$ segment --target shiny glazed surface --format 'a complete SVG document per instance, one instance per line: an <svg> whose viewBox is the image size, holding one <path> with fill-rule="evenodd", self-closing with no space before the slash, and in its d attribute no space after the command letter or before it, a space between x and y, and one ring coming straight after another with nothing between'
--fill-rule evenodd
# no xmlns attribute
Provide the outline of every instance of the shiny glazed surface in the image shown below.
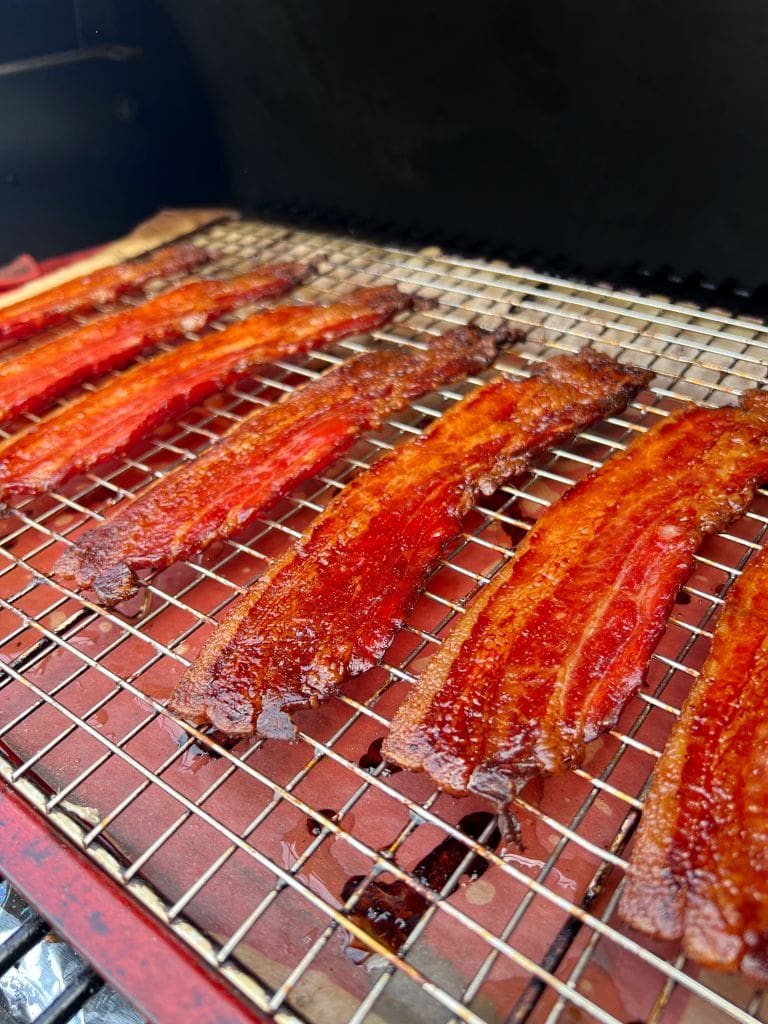
<svg viewBox="0 0 768 1024"><path fill-rule="evenodd" d="M0 422L26 412L38 410L76 384L127 364L141 351L164 340L174 338L186 331L199 330L220 315L250 302L283 294L309 276L311 268L304 264L287 263L263 267L232 279L196 281L181 286L144 303L77 328L18 354L9 353L0 364Z"/></svg>
<svg viewBox="0 0 768 1024"><path fill-rule="evenodd" d="M232 736L256 731L276 738L293 736L290 709L316 704L332 695L346 678L374 665L406 617L429 570L449 540L459 532L462 519L479 492L491 493L503 479L524 470L537 455L596 419L622 409L651 375L587 349L577 356L560 356L543 365L534 377L521 381L500 379L478 388L419 436L380 461L350 485L316 519L311 529L238 603L214 633L195 664L185 674L171 700L175 710L197 722L207 721Z"/></svg>
<svg viewBox="0 0 768 1024"><path fill-rule="evenodd" d="M54 326L73 314L87 312L113 300L119 296L136 290L151 279L190 270L210 259L210 254L202 247L186 244L161 249L143 258L107 267L73 279L41 293L2 308L0 312L0 349Z"/></svg>
<svg viewBox="0 0 768 1024"><path fill-rule="evenodd" d="M411 304L411 299L393 287L360 289L331 306L303 305L278 307L257 314L222 331L203 336L137 366L99 389L57 410L23 433L0 445L0 497L43 492L74 475L124 451L160 424L271 360L296 356L348 335L374 329Z"/></svg>
<svg viewBox="0 0 768 1024"><path fill-rule="evenodd" d="M430 341L427 351L384 351L360 355L292 393L273 406L258 409L202 455L156 483L130 504L84 535L59 561L54 571L61 580L80 589L93 587L101 601L109 605L132 595L139 585L135 572L164 567L244 528L295 484L317 473L344 451L363 430L378 427L385 417L425 392L483 368L496 356L496 337L475 327L460 327Z"/></svg>
<svg viewBox="0 0 768 1024"><path fill-rule="evenodd" d="M644 809L619 910L627 923L657 938L681 940L686 953L699 963L722 970L740 970L759 987L768 984L768 709L768 549L756 556L730 590L714 634L710 652L656 768Z"/></svg>
<svg viewBox="0 0 768 1024"><path fill-rule="evenodd" d="M558 774L583 762L584 745L615 724L620 712L642 682L652 650L664 628L675 595L692 570L693 557L704 535L717 530L747 509L757 483L768 476L768 396L754 391L744 398L744 407L692 408L669 417L570 490L541 517L508 564L476 600L430 664L397 713L383 751L386 758L408 769L427 771L438 785L453 793L477 792L505 805L530 776Z"/></svg>

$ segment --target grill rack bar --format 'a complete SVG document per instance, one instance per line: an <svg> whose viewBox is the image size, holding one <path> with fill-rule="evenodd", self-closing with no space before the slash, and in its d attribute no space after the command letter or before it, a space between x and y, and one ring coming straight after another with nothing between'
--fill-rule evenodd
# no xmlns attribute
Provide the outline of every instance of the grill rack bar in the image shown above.
<svg viewBox="0 0 768 1024"><path fill-rule="evenodd" d="M229 587L230 593L208 611L195 611L198 622L209 622L242 586L226 582L226 566L243 556L262 562L264 555L257 550L261 540L278 532L291 537L300 533L292 524L296 514L316 511L332 492L380 451L392 448L391 431L401 436L418 431L418 419L437 414L433 405L423 401L415 404L410 418L402 414L388 421L389 434L368 439L369 451L362 459L351 455L318 479L316 490L308 496L292 496L285 511L264 521L262 530L246 542L230 545L227 554L212 566L194 564L195 577L173 594L156 581L148 590L149 600L158 604L139 613L141 627L83 601L79 616L52 629L33 618L21 621L12 637L32 628L49 646L33 646L22 652L22 661L12 660L1 690L16 682L38 696L38 702L0 727L0 739L9 735L44 706L59 707L72 726L16 765L3 760L0 769L13 785L28 794L37 786L36 801L59 825L66 816L69 834L99 862L110 856L108 831L119 813L116 806L88 828L76 818L70 796L111 757L129 758L123 748L157 718L170 719L186 735L182 746L154 772L145 771L142 792L162 784L162 774L194 747L211 750L227 761L227 770L217 785L208 788L189 806L174 793L174 798L184 808L183 823L196 816L210 821L212 827L222 830L201 806L236 774L254 774L248 762L264 745L258 740L238 755L226 750L209 737L168 716L159 702L148 700L134 683L164 657L183 664L187 661L178 649L197 627L197 621L168 644L146 635L145 628L161 619L168 608L188 609L186 598L194 593L201 580ZM437 332L445 322L464 322L469 318L506 316L511 302L514 323L535 323L544 337L539 350L533 336L524 350L501 362L508 373L525 373L525 367L552 351L573 351L576 339L598 340L601 344L626 353L629 358L647 357L671 386L653 388L653 404L634 403L631 413L653 416L668 414L667 400L672 396L677 401L719 401L738 392L741 386L761 380L748 367L760 366L766 329L763 325L645 298L594 287L577 285L544 275L430 254L419 256L391 248L382 250L360 243L257 225L241 225L214 229L239 235L252 231L265 258L295 252L296 247L307 246L314 252L330 247L335 272L341 266L346 270L365 260L361 280L398 280L409 286L428 290L450 285L450 295L441 294L440 310L422 315L419 326ZM710 606L702 620L692 623L675 616L675 622L688 636L680 657L657 655L656 662L667 670L652 694L642 694L637 720L626 729L612 733L617 746L610 763L597 776L583 768L577 775L592 788L578 813L566 824L524 800L522 808L556 833L556 846L535 880L473 841L462 839L469 852L483 852L495 869L527 888L530 898L516 916L519 921L535 898L545 899L570 915L566 922L576 920L590 930L595 945L608 939L658 970L664 980L653 1019L660 1019L676 987L686 988L722 1011L725 1019L753 1020L758 1010L754 1007L743 1010L687 975L681 966L665 963L607 924L611 914L594 917L550 890L543 883L570 844L576 844L593 858L602 856L606 865L620 868L623 862L619 854L605 856L603 849L577 830L603 793L621 800L629 816L635 815L640 798L611 783L610 777L630 749L647 756L659 753L654 745L634 738L651 713L675 714L676 706L660 698L675 674L695 675L697 670L686 663L687 652L700 636L708 637L706 622L723 598L692 584L685 591L691 598L706 599ZM299 890L295 876L331 836L356 848L360 843L336 821L331 821L293 793L319 765L330 760L360 781L346 815L373 789L405 804L412 816L392 843L399 850L424 822L441 829L442 833L460 839L460 834L433 809L437 798L434 793L422 804L410 803L378 773L368 775L334 749L357 723L365 721L384 725L388 720L375 709L395 681L414 678L408 666L419 658L455 614L460 614L471 594L488 580L488 571L477 571L457 563L451 571L464 577L473 590L456 600L446 598L429 586L429 599L444 610L438 625L427 631L412 625L407 631L419 642L403 663L386 665L390 677L364 702L346 694L340 701L351 715L326 743L305 732L299 738L312 754L287 785L277 786L258 772L254 777L263 784L273 785L273 801L238 838L244 841L285 802L306 813L320 825L320 832L293 863L285 876L272 870L285 889ZM92 520L100 515L92 506L94 492L101 489L120 497L129 493L120 481L126 467L138 473L159 475L151 462L158 454L180 463L193 453L183 442L194 431L207 437L218 436L214 421L223 418L230 422L237 418L238 403L262 403L266 400L240 386L228 392L228 405L211 409L198 420L190 413L178 420L169 438L155 437L143 457L124 460L117 468L85 477L86 483L56 496L56 503L41 515L35 502L24 503L20 513L21 525L9 536L26 541L32 532L45 538L20 559L12 558L6 570L0 570L0 587L5 573L24 567L32 576L29 583L0 602L1 607L13 613L19 603L35 592L35 561L56 543L65 542L77 523L60 530L47 525L64 511ZM517 481L501 490L501 509L480 507L482 524L464 534L456 550L448 556L449 563L461 553L478 548L492 552L502 560L510 550L482 537L486 521L523 530L531 524L513 514L519 500L545 506L551 498L537 493L537 484L560 484L571 478L558 468L565 462L593 465L623 443L594 430L581 435L581 440L599 446L598 458L581 455L571 447L559 449L522 484ZM573 987L579 976L573 971L565 983L506 941L518 926L512 922L503 938L485 937L492 955L516 959L535 978L542 979L543 991L552 990L558 995L547 1019L558 1020L568 1005L576 1005L601 1020L615 1020L612 1015ZM144 638L155 651L151 660L125 679L102 663L124 642L118 635L92 659L71 643L64 634L75 638L93 622L113 623L128 637ZM35 769L68 737L83 730L105 747L102 759L49 795L43 793L45 783ZM131 694L148 708L146 717L114 745L85 721L122 692ZM56 692L65 695L68 686L88 670L95 670L111 681L115 688L81 714L70 713L56 700ZM47 692L33 683L23 673L43 663L50 651L66 651L79 659L82 667L59 683L58 691ZM119 875L129 891L140 893L152 903L159 894L147 895L148 885L141 877L142 869L182 825L164 832L129 865L112 864L112 873ZM255 1001L270 1013L281 1012L321 949L318 942L293 969L271 995L262 990ZM391 967L381 974L349 1020L362 1020L374 1010L393 980L409 972L410 964L377 949ZM181 927L181 916L222 866L217 859L210 867L208 878L202 874L194 886L171 904L154 909L177 929ZM216 951L206 953L238 986L254 994L254 977L243 978L238 972L242 967L231 968L227 958L237 951L236 931ZM275 366L276 376L260 375L258 381L263 387L289 391L296 377L312 377L317 370L281 363ZM460 1019L483 1019L424 977L429 992ZM370 848L362 850L374 865L362 885L383 871L407 881L408 874ZM449 915L470 930L478 928L471 918L463 919L450 904L427 893L433 907L432 916ZM698 565L726 574L727 580L735 578L740 567L702 553ZM322 907L329 920L329 937L338 929L352 930L350 921L336 908ZM378 339L394 344L411 344L412 338L399 326L375 334ZM678 352L670 352L678 344L685 351L698 352L701 347L717 358L711 362L699 359L693 364ZM740 563L760 542L730 533L731 541L741 549ZM624 439L643 425L623 416L607 422L622 429ZM483 980L479 971L464 991L467 1005L482 988ZM681 340L681 331L718 339L715 346ZM339 355L326 353L310 362L321 369L339 362ZM56 602L45 614L67 607L67 591L55 586ZM746 518L755 523L760 537L767 521L764 512L754 511ZM613 319L574 317L573 306L595 313L609 314ZM342 344L337 350L340 354L366 350L367 346L355 341ZM458 388L439 391L442 400L453 400L467 389ZM465 287L457 278L477 274L482 284ZM641 330L619 323L622 317L651 327ZM724 344L740 345L744 349L761 350L733 354ZM432 272L412 271L412 262L429 264ZM535 298L535 303L514 301L518 291ZM283 889L272 888L268 906L274 905ZM702 369L716 375L709 382L697 376ZM541 328L541 318L554 319L557 326ZM192 944L201 949L207 940L201 933ZM127 808L138 795L133 792L125 798ZM655 317L649 310L664 308L663 317ZM635 305L639 310L625 309L619 302ZM257 922L266 911L266 905L254 916ZM189 921L182 922L189 942ZM729 366L717 365L717 359L729 361ZM664 327L663 334L653 333L654 327ZM242 244L233 255L242 256ZM315 293L324 294L320 282ZM429 920L424 921L422 932L428 928ZM418 934L412 945L418 950ZM685 368L682 376L674 371ZM529 1015L537 1010L533 1003Z"/></svg>
<svg viewBox="0 0 768 1024"><path fill-rule="evenodd" d="M75 977L69 980L64 988L35 1020L35 1024L64 1024L72 1019L78 1011L103 985L103 981L87 964L83 964ZM0 945L0 977L2 977L26 955L52 934L48 922L32 911Z"/></svg>

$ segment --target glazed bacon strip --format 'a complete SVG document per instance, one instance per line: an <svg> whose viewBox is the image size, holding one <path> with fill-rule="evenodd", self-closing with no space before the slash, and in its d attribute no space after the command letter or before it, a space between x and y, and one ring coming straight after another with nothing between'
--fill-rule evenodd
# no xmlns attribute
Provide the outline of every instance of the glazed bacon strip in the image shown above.
<svg viewBox="0 0 768 1024"><path fill-rule="evenodd" d="M139 259L110 266L76 278L43 292L0 309L0 349L54 326L72 315L91 311L102 305L113 301L121 295L137 291L152 278L166 276L188 271L209 260L212 255L203 248L189 243L161 249Z"/></svg>
<svg viewBox="0 0 768 1024"><path fill-rule="evenodd" d="M637 691L677 593L693 568L694 555L705 534L716 531L747 509L757 483L768 476L768 393L753 392L743 398L743 407L695 408L671 416L573 488L545 512L518 549L515 556L474 603L427 668L396 715L384 749L386 757L404 768L427 771L439 786L455 794L478 792L505 806L530 776L557 774L582 763L585 744L613 726L628 700Z"/></svg>
<svg viewBox="0 0 768 1024"><path fill-rule="evenodd" d="M412 305L412 299L391 286L358 290L331 306L307 305L285 306L260 312L244 321L157 356L106 383L103 387L64 406L24 432L0 445L0 500L12 495L40 493L124 451L160 424L273 359L295 357L351 334L367 332L387 322L396 313Z"/></svg>
<svg viewBox="0 0 768 1024"><path fill-rule="evenodd" d="M29 349L16 356L10 355L0 365L0 422L25 412L36 411L76 384L126 364L142 350L188 331L201 329L221 314L254 301L283 294L307 278L314 268L300 263L284 263L259 268L247 274L227 280L207 280L188 283L135 307L98 320Z"/></svg>
<svg viewBox="0 0 768 1024"><path fill-rule="evenodd" d="M165 477L100 526L87 532L59 561L53 571L60 580L79 589L93 588L101 601L109 606L132 595L139 588L136 572L161 569L243 529L297 483L316 474L347 449L363 430L379 427L386 416L427 391L486 367L495 356L497 343L513 335L503 330L496 336L475 327L460 327L430 341L426 351L383 351L360 355L290 394L275 405L259 409L198 458Z"/></svg>
<svg viewBox="0 0 768 1024"><path fill-rule="evenodd" d="M172 698L172 708L195 722L209 721L226 734L239 735L257 731L265 736L291 737L290 710L315 704L331 696L348 676L365 671L382 655L415 602L417 592L444 546L459 533L462 519L479 493L491 493L503 480L526 469L533 458L596 419L622 409L651 375L586 349L579 355L554 358L526 381L496 380L477 389L419 436L375 464L334 499L295 548L285 554L241 600L214 633L195 664L184 675Z"/></svg>
<svg viewBox="0 0 768 1024"><path fill-rule="evenodd" d="M646 800L619 912L630 925L657 938L680 940L687 955L707 967L731 971L739 969L760 988L768 985L768 733L765 708L768 691L768 549L749 563L726 599L701 676L693 686L658 765Z"/></svg>

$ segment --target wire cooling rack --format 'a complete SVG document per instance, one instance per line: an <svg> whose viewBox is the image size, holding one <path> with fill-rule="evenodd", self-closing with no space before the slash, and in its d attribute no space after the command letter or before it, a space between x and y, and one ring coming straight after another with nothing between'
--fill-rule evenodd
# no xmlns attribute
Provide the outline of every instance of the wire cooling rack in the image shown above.
<svg viewBox="0 0 768 1024"><path fill-rule="evenodd" d="M0 526L0 775L265 1015L281 1021L332 1022L692 1022L768 1020L768 1004L741 979L699 970L672 944L645 940L624 927L614 912L651 769L703 658L723 595L763 537L768 520L768 495L761 490L749 514L703 548L652 661L646 685L612 732L591 745L584 767L563 778L529 783L517 803L524 846L500 845L491 820L473 840L458 827L467 814L489 810L478 798L458 800L436 792L426 778L388 769L375 752L403 695L453 621L502 564L540 512L570 484L683 402L724 403L766 379L768 330L763 323L643 295L577 283L505 264L462 259L431 248L417 252L262 222L223 222L193 236L223 253L210 272L240 270L255 259L323 257L318 275L296 295L326 301L355 286L389 282L437 300L436 307L402 317L370 338L351 339L299 363L280 362L162 428L132 455L72 481L57 493L21 503ZM476 507L379 667L352 681L341 695L316 711L297 713L298 743L243 741L230 748L169 714L163 706L172 686L234 597L304 530L318 510L381 453L410 437L479 381L499 372L522 376L540 359L588 343L655 371L654 383L623 415L598 423ZM80 599L45 578L58 555L110 507L203 449L253 407L273 400L350 355L375 346L410 346L452 324L476 321L491 328L505 320L530 329L526 342L504 353L490 372L425 397L361 440L321 476L297 488L245 534L156 576L144 592L110 612ZM407 890L421 909L418 922L398 951L374 936L362 908L373 881ZM415 869L437 844L452 838L459 853L439 893Z"/></svg>

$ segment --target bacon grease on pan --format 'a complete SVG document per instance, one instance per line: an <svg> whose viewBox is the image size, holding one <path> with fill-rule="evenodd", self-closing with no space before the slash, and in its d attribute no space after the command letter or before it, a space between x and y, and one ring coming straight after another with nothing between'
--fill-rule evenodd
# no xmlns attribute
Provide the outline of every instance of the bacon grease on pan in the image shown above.
<svg viewBox="0 0 768 1024"><path fill-rule="evenodd" d="M387 881L378 875L364 887L349 916L362 930L394 952L399 952L416 926L426 913L432 902L427 896L417 890L412 882L399 879ZM476 881L486 872L490 864L480 853L470 857L468 847L452 835L444 839L415 865L410 873L417 882L447 899L458 887L462 875ZM483 845L493 851L501 841L501 833L497 827L491 827L495 817L488 812L479 811L464 816L455 827L464 834L479 842L484 833L489 833ZM362 884L366 875L356 875L349 878L342 889L341 898L345 903ZM353 937L349 946L366 954L369 948ZM334 811L328 811L326 816L333 819ZM310 817L314 825L320 824Z"/></svg>
<svg viewBox="0 0 768 1024"><path fill-rule="evenodd" d="M757 483L768 475L768 394L746 397L742 407L694 408L672 415L574 487L544 513L510 561L467 611L397 712L383 750L385 758L411 770L425 770L439 786L455 794L478 792L505 806L528 777L560 773L583 762L584 745L615 724L628 699L638 690L678 590L692 570L694 555L704 535L717 530L747 509Z"/></svg>
<svg viewBox="0 0 768 1024"><path fill-rule="evenodd" d="M212 254L199 246L186 244L164 248L139 259L110 266L76 278L36 295L0 309L0 350L59 323L69 316L94 310L99 306L114 301L119 295L137 291L140 287L153 278L189 271L210 259Z"/></svg>
<svg viewBox="0 0 768 1024"><path fill-rule="evenodd" d="M188 331L201 329L221 314L254 301L283 294L307 278L313 269L309 264L284 263L259 268L249 273L227 280L210 280L190 282L135 307L100 319L29 349L14 357L11 353L0 365L0 422L24 412L36 411L76 384L126 364L142 350Z"/></svg>
<svg viewBox="0 0 768 1024"><path fill-rule="evenodd" d="M518 334L503 328L496 336L471 326L457 328L429 341L426 351L382 351L359 355L285 397L275 405L257 410L198 458L165 477L100 526L88 531L58 562L53 573L78 589L93 588L102 602L111 605L132 595L139 586L136 571L158 570L244 528L291 487L329 465L363 430L379 427L385 417L419 395L486 367L496 355L496 344Z"/></svg>
<svg viewBox="0 0 768 1024"><path fill-rule="evenodd" d="M291 709L315 705L333 695L346 678L374 666L413 606L420 586L446 544L459 533L462 519L479 492L491 493L503 480L526 469L534 457L596 419L622 409L651 375L585 348L579 355L558 356L525 380L498 379L477 389L419 436L375 464L334 499L306 534L236 605L214 633L195 664L185 673L171 700L174 710L196 722L210 721L222 732L235 735L257 731L266 736L292 737Z"/></svg>
<svg viewBox="0 0 768 1024"><path fill-rule="evenodd" d="M768 712L768 549L748 565L727 596L701 676L693 686L655 772L642 817L619 910L628 924L655 937L682 941L685 952L700 964L723 971L740 969L756 986L768 986Z"/></svg>
<svg viewBox="0 0 768 1024"><path fill-rule="evenodd" d="M25 432L0 444L0 498L46 491L80 471L85 471L124 451L160 424L273 359L295 357L349 335L369 331L387 322L396 313L413 305L413 299L390 286L357 290L330 306L308 305L284 306L266 310L219 332L213 332L153 358L47 416Z"/></svg>

